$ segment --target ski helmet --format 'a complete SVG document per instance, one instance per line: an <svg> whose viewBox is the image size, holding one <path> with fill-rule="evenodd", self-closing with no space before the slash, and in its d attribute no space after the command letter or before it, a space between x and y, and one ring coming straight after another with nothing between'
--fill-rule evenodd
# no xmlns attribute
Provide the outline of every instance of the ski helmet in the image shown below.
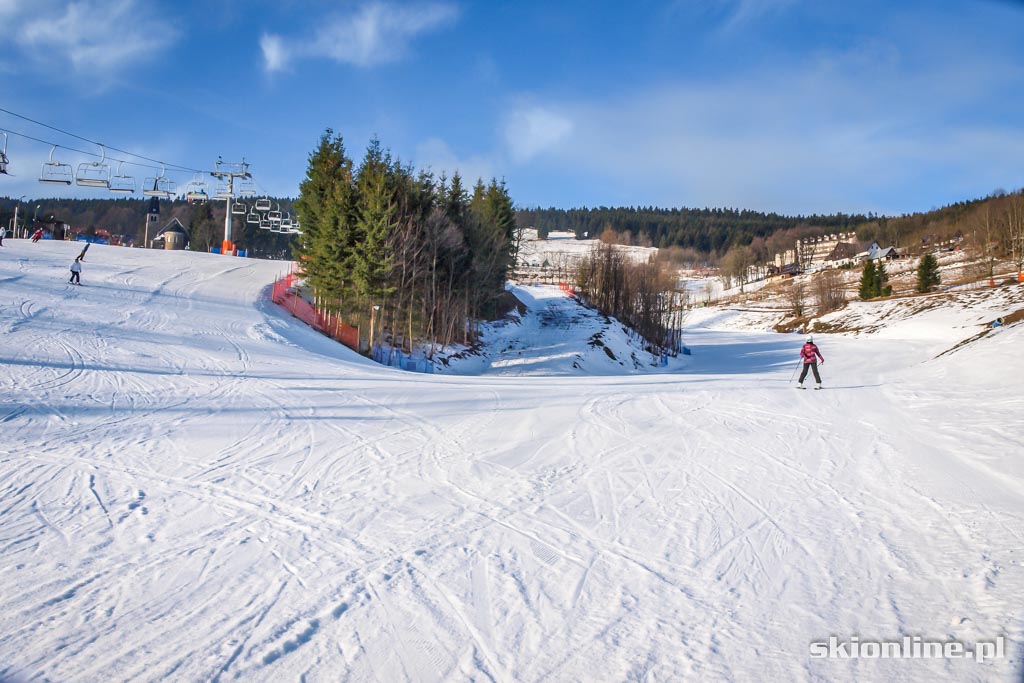
<svg viewBox="0 0 1024 683"><path fill-rule="evenodd" d="M813 337L812 335L808 335L806 338L806 342L811 343L813 342Z"/></svg>

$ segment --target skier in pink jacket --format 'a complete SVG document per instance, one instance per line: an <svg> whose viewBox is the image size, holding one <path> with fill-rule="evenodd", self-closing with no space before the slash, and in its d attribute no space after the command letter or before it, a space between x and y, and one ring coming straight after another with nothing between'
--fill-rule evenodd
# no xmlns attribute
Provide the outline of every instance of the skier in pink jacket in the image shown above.
<svg viewBox="0 0 1024 683"><path fill-rule="evenodd" d="M821 379L818 370L817 363L817 359L821 358L821 363L824 364L824 359L818 348L813 342L813 336L809 335L806 338L806 342L801 349L800 354L803 361L803 368L799 379L798 388L803 389L803 383L807 375L808 369L812 369L817 385L815 389L821 389Z"/></svg>

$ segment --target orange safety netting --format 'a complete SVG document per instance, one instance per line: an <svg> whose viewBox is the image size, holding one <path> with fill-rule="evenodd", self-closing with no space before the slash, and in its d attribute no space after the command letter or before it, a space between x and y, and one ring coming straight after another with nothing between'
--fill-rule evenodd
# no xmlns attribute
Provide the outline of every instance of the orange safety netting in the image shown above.
<svg viewBox="0 0 1024 683"><path fill-rule="evenodd" d="M286 309L295 317L328 336L357 351L359 350L359 329L344 323L337 315L321 311L300 296L295 288L297 277L294 273L289 273L283 277L275 280L272 293L272 301Z"/></svg>

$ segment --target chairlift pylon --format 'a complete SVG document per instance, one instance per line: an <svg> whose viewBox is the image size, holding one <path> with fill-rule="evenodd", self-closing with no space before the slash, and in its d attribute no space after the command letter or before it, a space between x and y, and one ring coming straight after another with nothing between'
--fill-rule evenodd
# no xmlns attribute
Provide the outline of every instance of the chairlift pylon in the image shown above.
<svg viewBox="0 0 1024 683"><path fill-rule="evenodd" d="M0 146L0 174L5 175L10 175L7 169L9 162L6 152L8 139L8 134L0 130L0 134L3 138L2 146Z"/></svg>
<svg viewBox="0 0 1024 683"><path fill-rule="evenodd" d="M162 166L160 175L146 178L143 191L144 196L166 199L170 199L176 192L176 184L165 176L165 166Z"/></svg>
<svg viewBox="0 0 1024 683"><path fill-rule="evenodd" d="M70 165L54 160L53 155L58 146L53 144L49 157L49 161L42 164L42 168L39 180L40 183L71 185L74 180L74 174Z"/></svg>
<svg viewBox="0 0 1024 683"><path fill-rule="evenodd" d="M101 152L101 159L97 162L84 162L78 165L76 177L76 184L85 187L91 187L105 189L109 189L111 174L110 166L105 163L105 146L99 145Z"/></svg>
<svg viewBox="0 0 1024 683"><path fill-rule="evenodd" d="M116 174L111 177L108 189L110 192L118 194L134 194L135 190L135 178L128 175L122 174L121 169L123 162L119 162Z"/></svg>

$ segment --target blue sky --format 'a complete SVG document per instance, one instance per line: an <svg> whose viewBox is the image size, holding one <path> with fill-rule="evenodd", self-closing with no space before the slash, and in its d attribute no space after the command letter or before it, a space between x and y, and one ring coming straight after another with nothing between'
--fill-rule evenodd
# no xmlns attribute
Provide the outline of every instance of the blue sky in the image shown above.
<svg viewBox="0 0 1024 683"><path fill-rule="evenodd" d="M587 205L723 206L790 213L918 211L1024 184L1024 3L989 0L962 2L802 2L798 0L695 0L691 2L399 2L79 0L0 0L5 47L0 53L0 107L116 147L184 166L208 169L217 157L247 159L260 186L273 195L296 195L311 150L327 126L344 136L350 155L358 160L374 134L401 159L436 171L460 169L464 176L504 177L518 205L569 207ZM100 191L39 185L34 179L50 148L12 135L8 147L14 178L0 176L0 196L101 196ZM89 146L0 112L0 128L85 150ZM73 164L90 159L58 149Z"/></svg>

